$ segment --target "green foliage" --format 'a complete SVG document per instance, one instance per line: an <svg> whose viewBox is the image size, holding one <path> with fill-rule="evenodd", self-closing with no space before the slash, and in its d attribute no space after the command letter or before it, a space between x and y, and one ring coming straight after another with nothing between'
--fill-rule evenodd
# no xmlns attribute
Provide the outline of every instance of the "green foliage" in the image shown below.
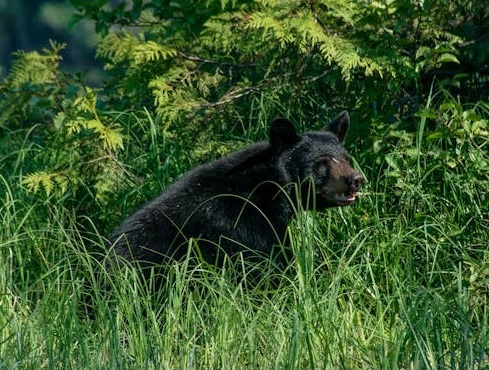
<svg viewBox="0 0 489 370"><path fill-rule="evenodd" d="M0 84L0 311L0 368L302 368L387 369L428 368L479 369L488 368L489 328L487 225L489 205L489 106L483 101L467 104L466 100L484 95L484 89L466 89L467 80L479 86L486 81L479 67L487 63L487 5L477 1L274 1L179 1L141 0L120 2L69 0L80 12L71 20L94 19L99 36L98 52L110 77L102 90L87 87L82 76L60 71L62 45L54 43L40 52L19 52L8 76ZM268 123L277 114L287 115L304 129L320 127L341 107L353 111L353 138L350 148L368 182L355 207L328 210L325 214L300 214L289 230L295 257L276 289L252 289L232 278L236 265L217 270L203 264L193 269L185 261L174 265L163 290L152 294L137 279L137 268L129 267L118 276L107 277L100 266L107 253L103 239L125 216L196 163L222 156L250 141L265 138ZM91 320L79 313L87 294L97 307ZM112 301L103 294L105 280L113 286ZM271 277L266 269L264 288Z"/></svg>
<svg viewBox="0 0 489 370"><path fill-rule="evenodd" d="M173 265L163 288L154 293L138 280L138 267L128 266L112 277L99 268L107 254L100 233L95 226L81 228L77 219L81 211L68 209L62 204L48 201L49 215L40 212L41 207L23 200L24 193L1 177L0 214L2 247L0 251L0 326L2 330L1 367L40 368L60 367L157 369L162 368L234 368L405 369L409 368L482 369L488 366L489 328L487 224L488 132L489 111L486 104L462 105L448 95L433 96L419 116L414 134L397 122L395 131L380 123L375 123L376 132L385 134L376 141L375 152L358 153L357 158L369 182L354 207L327 210L324 214L299 213L289 229L295 259L282 277L270 276L271 270L264 269L264 285L254 289L235 279L236 266L228 264L222 270L203 264L194 266L185 261ZM168 158L167 137L155 132L160 123L149 118L145 121L134 121L130 144L121 155L131 151L132 163L140 164L158 158ZM91 296L96 309L88 319L81 310L86 295ZM146 136L153 145L137 149L135 141ZM155 163L152 175L169 170L160 163ZM99 259L86 252L94 247L102 254ZM111 300L103 290L107 281L111 286ZM269 279L276 279L275 289L266 289Z"/></svg>
<svg viewBox="0 0 489 370"><path fill-rule="evenodd" d="M36 193L42 185L48 197L53 191L59 196L63 196L69 189L74 196L79 189L87 186L94 191L95 200L104 203L106 197L113 189L119 180L118 175L120 169L114 157L114 153L123 148L123 137L117 124L112 123L108 124L103 123L95 110L96 96L93 90L87 88L85 96L74 98L69 109L60 111L54 118L51 129L56 130L50 134L47 144L47 148L55 148L55 152L48 149L39 153L37 160L58 165L48 173L41 171L25 176L23 183L31 191Z"/></svg>
<svg viewBox="0 0 489 370"><path fill-rule="evenodd" d="M416 207L416 200L408 206L401 200L414 184L421 195L428 189L436 188L442 203L434 198L432 207L440 206L443 211L437 214L442 218L449 209L456 209L464 213L469 212L472 217L482 221L488 215L489 201L486 190L489 185L489 159L487 147L489 140L489 122L487 117L488 105L483 103L467 107L448 96L442 96L440 102L428 104L426 108L419 112L420 121L416 132L410 132L402 128L402 122L388 126L384 124L377 128L378 136L374 144L378 165L382 166L388 182L394 186L396 196L392 199L400 204L400 211L411 211L417 217L421 217L425 214L432 214L435 208L427 210ZM455 208L455 204L466 204L466 208ZM463 187L453 187L452 183L463 184Z"/></svg>
<svg viewBox="0 0 489 370"><path fill-rule="evenodd" d="M224 106L232 111L239 111L241 103L251 96L263 95L272 101L282 96L301 95L306 84L317 84L322 86L311 86L313 91L325 86L338 84L340 89L344 89L343 79L350 83L357 75L376 76L390 75L393 68L383 59L363 48L349 31L360 8L352 2L347 8L334 4L315 4L312 10L300 1L282 2L242 2L225 3L222 7L199 2L189 2L189 7L172 3L166 6L148 1L147 11L139 13L137 20L132 21L140 32L125 28L112 32L100 41L98 55L105 59L107 68L116 72L115 87L129 93L133 106L147 100L143 96L150 88L157 111L169 125L191 131L199 117L218 113L222 118ZM191 13L202 12L203 16L193 22L186 20L191 3L196 7ZM96 20L100 22L107 10L100 10ZM134 9L127 13L127 17L134 17ZM326 75L331 75L333 79L325 80ZM329 31L330 26L335 30L334 34ZM173 17L161 16L172 13Z"/></svg>
<svg viewBox="0 0 489 370"><path fill-rule="evenodd" d="M14 54L17 58L17 62L12 66L10 74L8 78L13 89L18 89L27 84L33 85L42 84L51 84L57 81L57 70L61 57L59 54L66 46L52 41L50 42L52 50L47 49L43 49L42 55L36 51L30 52L19 51Z"/></svg>
<svg viewBox="0 0 489 370"><path fill-rule="evenodd" d="M164 3L147 0L131 4L123 2L113 9L77 1L71 2L84 17L95 20L101 36L97 52L113 75L111 86L124 96L129 107L154 105L166 127L208 137L225 122L225 118L243 114L242 107L250 105L250 100L260 95L279 112L283 109L277 102L295 107L293 114L310 120L334 107L355 106L364 114L390 115L407 111L412 115L419 107L419 98L427 93L425 85L444 70L460 64L466 35L462 30L468 20L464 10L457 2L377 1L366 3L347 0L325 1L246 1L218 2L190 1ZM202 123L219 122L213 127L206 126L207 133L201 130ZM311 101L318 102L321 109L311 109ZM474 11L487 11L471 3ZM454 13L460 15L454 29ZM308 95L309 101L302 102L303 95Z"/></svg>
<svg viewBox="0 0 489 370"><path fill-rule="evenodd" d="M31 127L39 123L44 124L52 117L56 108L70 92L62 89L65 84L64 76L58 70L59 63L62 58L59 54L66 46L51 41L51 49L43 49L41 53L36 51L28 52L19 51L15 55L16 59L12 66L11 71L0 86L0 117L3 127Z"/></svg>
<svg viewBox="0 0 489 370"><path fill-rule="evenodd" d="M17 53L11 72L0 86L2 127L5 142L14 137L13 132L20 130L27 136L21 139L31 141L36 144L27 152L22 155L21 172L14 174L20 176L23 184L30 192L37 193L43 191L47 197L53 196L57 200L66 199L75 206L81 198L88 202L83 207L90 207L90 203L94 202L102 207L106 205L107 197L120 180L119 175L121 168L116 158L116 153L123 148L123 133L111 114L101 113L97 106L97 94L95 90L85 86L78 77L65 74L58 69L58 64L61 59L60 53L65 46L51 42L51 50L46 49L41 52Z"/></svg>
<svg viewBox="0 0 489 370"><path fill-rule="evenodd" d="M258 117L264 109L270 117L283 114L312 126L320 126L329 113L345 107L356 107L357 117L388 116L417 111L425 80L445 65L454 65L462 54L459 48L464 39L452 30L448 11L461 11L454 3L447 10L442 2L425 3L396 1L364 3L345 0L304 2L300 1L259 1L207 2L189 1L164 3L156 1L121 2L112 9L106 1L94 2L71 1L80 12L73 20L84 18L95 19L101 37L98 42L98 53L111 77L102 91L85 87L82 75L73 76L59 71L60 53L65 46L54 43L42 52L19 52L10 73L0 86L2 126L9 129L34 128L31 133L37 154L22 174L24 186L36 193L43 189L47 196L77 200L87 197L99 207L107 206L109 191L123 191L128 184L139 183L142 174L136 173L122 181L119 175L126 170L117 157L122 152L124 137L133 139L134 121L146 124L157 123L156 132L170 140L178 139L181 153L193 161L213 157L216 147L224 154L237 145L233 135L242 135L249 124L240 117ZM140 145L153 145L144 136ZM149 168L138 163L133 168Z"/></svg>

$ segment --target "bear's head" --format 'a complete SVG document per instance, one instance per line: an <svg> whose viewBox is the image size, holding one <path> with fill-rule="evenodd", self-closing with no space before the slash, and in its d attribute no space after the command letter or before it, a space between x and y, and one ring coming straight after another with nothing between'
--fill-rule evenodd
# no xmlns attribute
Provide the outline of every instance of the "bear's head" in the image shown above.
<svg viewBox="0 0 489 370"><path fill-rule="evenodd" d="M352 167L350 157L343 145L344 140L348 131L350 120L348 112L344 111L329 123L323 130L319 131L298 134L290 121L280 118L275 120L271 125L269 141L277 157L276 165L285 183L296 183L300 185L302 202L306 208L324 209L330 207L351 205L355 200L355 196L366 179Z"/></svg>

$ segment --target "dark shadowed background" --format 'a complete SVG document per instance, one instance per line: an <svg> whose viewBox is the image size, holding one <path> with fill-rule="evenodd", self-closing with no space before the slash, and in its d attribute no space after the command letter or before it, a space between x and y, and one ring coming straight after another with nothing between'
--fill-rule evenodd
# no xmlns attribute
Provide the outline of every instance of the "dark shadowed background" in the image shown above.
<svg viewBox="0 0 489 370"><path fill-rule="evenodd" d="M0 0L0 78L4 78L12 62L12 53L19 50L29 51L38 50L49 46L49 40L52 39L70 45L63 55L62 68L71 72L89 72L89 81L100 82L101 65L95 60L95 34L93 24L83 20L70 27L70 18L74 12L73 7L63 0Z"/></svg>

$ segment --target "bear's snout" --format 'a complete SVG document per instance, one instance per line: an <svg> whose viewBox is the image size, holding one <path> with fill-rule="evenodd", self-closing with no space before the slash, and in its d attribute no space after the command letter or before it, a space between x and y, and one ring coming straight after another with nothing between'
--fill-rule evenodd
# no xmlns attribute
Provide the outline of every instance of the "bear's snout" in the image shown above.
<svg viewBox="0 0 489 370"><path fill-rule="evenodd" d="M319 207L344 206L352 204L356 199L356 195L365 181L364 176L352 167L348 160L344 159L339 159L332 156L323 156L319 162L319 166L316 167L316 184L319 185L317 193L325 202L320 202Z"/></svg>
<svg viewBox="0 0 489 370"><path fill-rule="evenodd" d="M353 194L359 191L365 180L364 176L359 173L355 171L354 171L350 174L344 179L350 191L350 194Z"/></svg>

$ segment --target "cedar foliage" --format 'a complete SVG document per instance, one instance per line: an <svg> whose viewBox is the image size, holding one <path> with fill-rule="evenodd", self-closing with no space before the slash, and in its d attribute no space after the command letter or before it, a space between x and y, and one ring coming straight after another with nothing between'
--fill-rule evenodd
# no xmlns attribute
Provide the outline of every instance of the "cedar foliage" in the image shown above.
<svg viewBox="0 0 489 370"><path fill-rule="evenodd" d="M9 74L0 86L0 118L2 122L2 140L15 147L12 156L23 146L24 140L32 143L29 151L20 155L24 163L5 162L1 170L14 176L20 176L22 185L29 191L46 200L53 196L57 200L66 199L69 206L80 207L83 198L85 209L89 209L96 204L103 207L106 203L108 195L120 181L118 177L120 170L115 154L123 148L123 135L120 127L112 117L97 108L97 91L84 85L78 77L59 71L60 53L66 46L52 41L51 48L38 51L16 53L16 59Z"/></svg>
<svg viewBox="0 0 489 370"><path fill-rule="evenodd" d="M184 1L174 2L146 1L124 2L114 9L84 5L81 1L71 0L83 16L94 19L101 33L106 34L99 43L98 55L105 60L107 69L114 73L113 86L126 94L132 107L153 103L165 123L192 126L192 118L205 116L217 111L221 116L223 106L239 110L239 106L246 106L246 98L262 94L272 101L293 101L290 96L298 97L306 94L329 107L337 105L357 107L368 113L373 104L390 115L402 106L398 99L406 94L414 100L414 110L420 96L428 93L432 77L445 66L456 67L463 53L467 23L487 28L482 16L488 12L483 6L472 3L463 6L456 1L421 2L417 1L352 1L348 0L284 1Z"/></svg>

